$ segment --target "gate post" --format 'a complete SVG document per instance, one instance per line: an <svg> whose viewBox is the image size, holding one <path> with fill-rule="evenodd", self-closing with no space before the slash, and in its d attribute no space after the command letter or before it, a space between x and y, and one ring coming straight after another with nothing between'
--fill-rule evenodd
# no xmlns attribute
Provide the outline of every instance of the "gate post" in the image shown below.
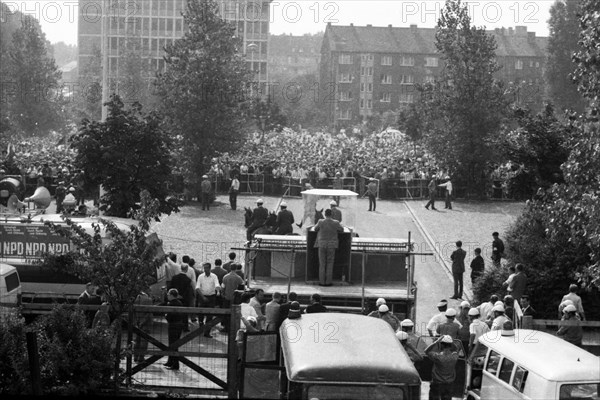
<svg viewBox="0 0 600 400"><path fill-rule="evenodd" d="M224 316L230 318L228 337L228 351L227 374L227 382L228 398L233 399L238 398L238 383L240 378L238 375L238 352L236 338L241 316L241 306L238 304L232 304L230 310L232 314Z"/></svg>

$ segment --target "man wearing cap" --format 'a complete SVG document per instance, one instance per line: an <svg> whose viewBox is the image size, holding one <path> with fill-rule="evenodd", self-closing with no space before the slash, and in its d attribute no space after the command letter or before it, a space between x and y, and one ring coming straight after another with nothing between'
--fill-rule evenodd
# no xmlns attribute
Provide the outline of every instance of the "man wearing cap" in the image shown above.
<svg viewBox="0 0 600 400"><path fill-rule="evenodd" d="M443 299L437 305L439 313L434 315L427 324L426 328L428 332L431 337L437 336L437 329L438 325L446 322L447 320L445 313L447 309L447 300Z"/></svg>
<svg viewBox="0 0 600 400"><path fill-rule="evenodd" d="M400 330L407 333L408 337L408 343L416 347L419 336L413 331L414 327L414 323L412 320L408 319L404 319L400 324Z"/></svg>
<svg viewBox="0 0 600 400"><path fill-rule="evenodd" d="M369 178L369 183L367 186L367 193L369 200L369 207L368 211L376 211L376 204L377 188L377 184L374 178Z"/></svg>
<svg viewBox="0 0 600 400"><path fill-rule="evenodd" d="M287 209L287 203L283 201L280 205L281 211L277 214L276 225L275 235L280 235L293 234L293 228L292 224L295 223L293 213Z"/></svg>
<svg viewBox="0 0 600 400"><path fill-rule="evenodd" d="M426 209L429 209L429 206L431 206L432 210L438 210L435 208L436 190L437 188L435 179L435 175L433 175L428 185L429 196L429 200L427 204L425 206Z"/></svg>
<svg viewBox="0 0 600 400"><path fill-rule="evenodd" d="M502 328L505 322L510 320L509 319L509 318L505 316L505 309L503 305L502 304L498 304L494 306L492 310L493 314L493 320L491 324L491 330L502 330Z"/></svg>
<svg viewBox="0 0 600 400"><path fill-rule="evenodd" d="M252 221L251 225L247 229L247 239L248 241L252 240L252 233L258 228L264 225L268 217L268 213L267 209L263 207L263 199L258 199L256 203L257 207L253 209L252 217Z"/></svg>
<svg viewBox="0 0 600 400"><path fill-rule="evenodd" d="M330 207L332 214L332 219L333 219L341 223L342 221L342 211L337 208L337 204L336 201L332 200L331 202L330 200Z"/></svg>
<svg viewBox="0 0 600 400"><path fill-rule="evenodd" d="M435 399L450 400L452 397L452 387L456 377L456 373L455 369L459 356L456 348L451 337L447 335L442 336L424 350L427 355L433 362L432 375L432 379L430 389L429 399ZM439 347L439 350L433 350Z"/></svg>
<svg viewBox="0 0 600 400"><path fill-rule="evenodd" d="M559 329L556 334L561 337L566 341L580 347L582 346L582 338L583 334L582 330L581 321L577 314L577 308L573 305L569 304L563 309L564 315L559 324Z"/></svg>
<svg viewBox="0 0 600 400"><path fill-rule="evenodd" d="M202 210L209 210L210 198L212 187L207 175L203 175L202 178L203 179L201 183L201 194Z"/></svg>
<svg viewBox="0 0 600 400"><path fill-rule="evenodd" d="M456 321L462 325L458 332L458 339L461 340L464 349L467 350L469 345L469 336L470 336L469 332L470 320L468 314L470 307L470 303L464 300L460 305L458 313L456 317Z"/></svg>
<svg viewBox="0 0 600 400"><path fill-rule="evenodd" d="M436 185L439 187L444 187L446 188L445 201L445 209L452 209L451 199L453 187L452 189L452 183L449 176L445 177L446 182L442 184Z"/></svg>
<svg viewBox="0 0 600 400"><path fill-rule="evenodd" d="M378 309L379 314L379 318L387 322L391 326L395 333L399 328L400 324L400 321L389 311L389 307L385 304L382 304Z"/></svg>
<svg viewBox="0 0 600 400"><path fill-rule="evenodd" d="M470 322L469 329L469 335L468 350L468 354L472 354L471 353L474 347L478 342L478 338L485 333L489 331L489 326L479 318L480 314L478 308L471 308L468 312Z"/></svg>
<svg viewBox="0 0 600 400"><path fill-rule="evenodd" d="M562 298L561 303L563 303L568 300L572 302L576 309L581 319L581 320L585 320L584 310L583 310L581 297L577 295L578 286L575 284L571 284L569 287L569 293ZM559 312L563 310L559 309Z"/></svg>
<svg viewBox="0 0 600 400"><path fill-rule="evenodd" d="M465 269L464 261L466 256L466 252L462 248L462 241L456 241L456 250L451 254L452 266L452 272L454 283L454 294L450 299L462 299L463 291L463 276Z"/></svg>
<svg viewBox="0 0 600 400"><path fill-rule="evenodd" d="M332 185L332 189L337 190L343 190L343 180L340 172L336 172L335 177L333 180ZM335 203L339 206L340 204L340 196L334 196Z"/></svg>
<svg viewBox="0 0 600 400"><path fill-rule="evenodd" d="M318 221L314 227L314 231L318 232L314 247L318 248L319 266L319 286L331 286L332 284L333 269L335 258L335 252L339 245L338 236L338 232L343 232L343 226L337 221L332 219L332 213L330 208L325 211L325 218Z"/></svg>
<svg viewBox="0 0 600 400"><path fill-rule="evenodd" d="M386 304L386 300L383 298L378 298L376 301L375 306L375 310L370 312L368 315L369 316L379 318L379 310L378 310L381 305Z"/></svg>
<svg viewBox="0 0 600 400"><path fill-rule="evenodd" d="M457 313L454 308L449 308L445 313L446 320L444 323L438 324L436 331L439 336L449 335L454 339L458 339L458 333L462 326L459 322L455 320Z"/></svg>
<svg viewBox="0 0 600 400"><path fill-rule="evenodd" d="M396 336L400 342L400 343L413 363L424 360L418 351L415 346L411 344L408 340L409 336L407 332L403 331L396 332Z"/></svg>

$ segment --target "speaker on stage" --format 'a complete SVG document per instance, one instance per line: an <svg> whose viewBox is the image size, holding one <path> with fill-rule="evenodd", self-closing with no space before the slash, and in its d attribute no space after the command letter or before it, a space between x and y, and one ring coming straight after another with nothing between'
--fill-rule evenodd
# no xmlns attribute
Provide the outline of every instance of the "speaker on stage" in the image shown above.
<svg viewBox="0 0 600 400"><path fill-rule="evenodd" d="M333 273L333 281L341 281L343 276L345 276L347 280L349 276L349 271L351 251L351 245L352 241L351 232L346 230L338 234L338 240L339 244L335 254ZM317 232L313 231L311 226L307 231L307 245L306 268L306 281L319 281L319 263L318 248L314 247L317 236Z"/></svg>

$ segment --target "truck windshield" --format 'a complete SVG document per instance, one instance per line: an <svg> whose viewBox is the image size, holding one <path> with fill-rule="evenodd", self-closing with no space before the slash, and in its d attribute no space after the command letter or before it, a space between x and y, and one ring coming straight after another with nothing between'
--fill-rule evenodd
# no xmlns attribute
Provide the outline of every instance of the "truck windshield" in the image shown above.
<svg viewBox="0 0 600 400"><path fill-rule="evenodd" d="M600 383L584 383L582 384L567 384L561 385L560 392L560 400L582 399L591 400L599 400Z"/></svg>
<svg viewBox="0 0 600 400"><path fill-rule="evenodd" d="M405 388L397 386L375 385L370 386L364 385L315 385L311 385L308 389L308 399L331 400L360 400L369 399L386 400L390 399L401 400L410 398L405 394Z"/></svg>

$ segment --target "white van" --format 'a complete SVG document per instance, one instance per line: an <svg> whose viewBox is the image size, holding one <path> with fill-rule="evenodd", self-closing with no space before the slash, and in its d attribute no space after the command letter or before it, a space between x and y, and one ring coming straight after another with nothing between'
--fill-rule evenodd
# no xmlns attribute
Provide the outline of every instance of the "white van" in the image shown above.
<svg viewBox="0 0 600 400"><path fill-rule="evenodd" d="M0 307L13 307L19 305L20 303L22 291L19 276L16 268L8 264L0 263Z"/></svg>
<svg viewBox="0 0 600 400"><path fill-rule="evenodd" d="M491 399L529 399L552 400L583 399L600 400L600 358L556 336L540 331L525 329L517 329L513 331L491 331L481 336L478 344L467 364L467 376L465 382L465 400Z"/></svg>

